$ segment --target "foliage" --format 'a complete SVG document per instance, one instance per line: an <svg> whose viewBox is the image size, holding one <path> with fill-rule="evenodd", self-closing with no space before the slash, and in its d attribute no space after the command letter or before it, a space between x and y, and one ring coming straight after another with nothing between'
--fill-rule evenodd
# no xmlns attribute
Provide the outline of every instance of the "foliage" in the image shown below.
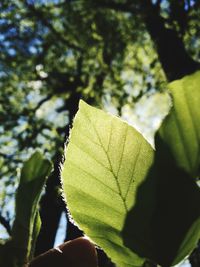
<svg viewBox="0 0 200 267"><path fill-rule="evenodd" d="M33 257L34 253L34 248L35 244L40 228L41 223L38 211L38 205L43 187L50 172L52 167L50 162L44 158L39 152L35 152L32 156L24 165L21 171L20 183L16 195L16 214L12 230L11 239L10 239L0 247L0 265L3 266L13 267L16 266L22 266L29 261Z"/></svg>
<svg viewBox="0 0 200 267"><path fill-rule="evenodd" d="M0 26L1 35L0 76L1 91L0 96L0 141L1 145L0 160L1 167L0 176L1 215L11 224L14 214L13 209L7 209L8 205L12 199L18 183L17 176L17 170L34 150L38 147L51 159L55 162L58 156L58 151L62 151L62 147L66 133L66 125L71 122L77 110L79 98L81 98L94 105L101 106L114 106L120 114L125 103L132 109L134 105L146 92L154 92L156 88L162 91L165 78L151 40L139 18L136 19L129 14L102 7L92 1L60 1L56 3L52 1L13 1L1 1L0 8L1 15Z"/></svg>
<svg viewBox="0 0 200 267"><path fill-rule="evenodd" d="M191 175L194 179L200 176L199 170L200 162L199 146L200 142L200 128L199 122L200 114L199 105L200 101L199 86L200 78L199 71L193 75L186 77L180 81L176 81L170 84L169 88L173 98L173 105L172 110L170 114L163 124L162 128L160 130L162 137L168 145L178 165Z"/></svg>
<svg viewBox="0 0 200 267"><path fill-rule="evenodd" d="M144 259L149 259L163 266L175 265L186 257L195 247L200 237L200 211L199 206L200 192L193 178L198 178L200 141L196 126L200 118L199 113L195 112L198 107L200 98L198 81L200 77L199 72L169 85L174 105L156 136L156 142L155 151L139 132L118 118L80 102L79 110L75 118L66 153L67 157L64 167L63 174L64 189L69 207L73 217L88 236L103 248L118 266L141 266ZM189 168L188 161L184 160L185 151L180 148L189 148L192 152L188 159L195 163ZM188 94L188 90L192 90L193 94ZM196 116L191 120L192 114Z"/></svg>
<svg viewBox="0 0 200 267"><path fill-rule="evenodd" d="M58 0L28 0L24 1L16 0L1 0L0 5L0 87L0 147L0 226L11 236L11 227L14 217L14 195L19 181L18 171L36 148L40 147L41 152L54 162L54 171L48 180L45 197L40 204L44 231L49 234L43 236L38 241L43 249L36 253L41 253L53 246L60 216L65 207L58 193L60 185L59 174L59 162L62 156L62 147L65 139L68 135L68 129L77 110L80 97L91 105L105 109L111 109L118 115L129 120L131 116L141 124L147 127L143 133L152 136L152 130L157 129L160 122L165 113L163 99L156 93L165 91L167 81L175 80L200 69L199 60L199 11L200 5L198 0L144 0L138 1L120 0L80 0L76 1ZM169 142L174 140L171 136L167 136ZM196 160L192 153L191 159ZM173 146L179 144L174 141ZM150 100L157 98L155 102Z"/></svg>

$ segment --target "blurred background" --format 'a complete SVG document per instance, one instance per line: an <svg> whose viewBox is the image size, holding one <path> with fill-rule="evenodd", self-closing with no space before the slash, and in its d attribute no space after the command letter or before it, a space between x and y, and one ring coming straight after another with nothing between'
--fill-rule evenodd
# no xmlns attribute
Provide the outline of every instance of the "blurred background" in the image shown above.
<svg viewBox="0 0 200 267"><path fill-rule="evenodd" d="M40 210L42 222L42 227L36 247L36 255L66 240L72 239L83 234L69 222L65 205L61 197L60 172L59 164L62 160L64 143L67 139L73 118L78 108L79 99L83 99L89 104L101 108L121 117L140 131L153 146L153 136L170 107L170 98L166 92L167 83L192 73L200 68L199 58L200 54L200 0L71 0L12 0L8 1L0 0L0 239L9 237L14 216L14 195L19 181L19 171L24 161L37 149L41 150L54 163L54 170L49 178L40 203ZM200 267L200 252L197 248L184 265ZM102 256L102 266L113 266L106 256Z"/></svg>

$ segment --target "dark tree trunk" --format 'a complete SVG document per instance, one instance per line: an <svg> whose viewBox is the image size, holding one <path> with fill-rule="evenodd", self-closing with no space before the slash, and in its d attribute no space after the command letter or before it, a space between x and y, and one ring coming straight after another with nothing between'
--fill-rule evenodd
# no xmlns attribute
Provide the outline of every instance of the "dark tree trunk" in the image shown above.
<svg viewBox="0 0 200 267"><path fill-rule="evenodd" d="M45 193L41 200L40 207L40 215L42 223L41 231L40 232L36 245L35 255L38 255L52 248L54 244L57 231L59 224L60 218L65 206L61 197L59 193L60 183L60 169L59 165L61 160L57 160L55 164L54 165L54 170L47 182L46 189Z"/></svg>
<svg viewBox="0 0 200 267"><path fill-rule="evenodd" d="M63 154L62 152L57 155L54 165L54 170L52 174L48 179L44 196L42 198L40 204L40 213L42 224L41 230L38 238L36 246L35 255L38 255L50 249L54 246L55 239L59 224L62 212L65 211L66 213L66 205L63 200L60 194L59 189L61 189L60 170L60 164L63 163ZM66 103L66 108L69 112L69 117L70 125L66 126L65 133L65 139L67 140L69 133L69 128L74 116L78 109L78 104L80 97L80 93L73 92L71 96ZM63 236L63 240L66 238ZM70 234L73 235L73 232ZM64 139L63 142L64 144Z"/></svg>
<svg viewBox="0 0 200 267"><path fill-rule="evenodd" d="M141 11L147 30L150 34L151 38L155 45L158 53L159 59L162 65L163 69L169 82L178 79L179 79L200 69L200 64L192 59L188 54L186 50L182 39L178 32L173 29L166 28L164 19L160 16L158 7L154 6L150 0L142 0L141 3Z"/></svg>

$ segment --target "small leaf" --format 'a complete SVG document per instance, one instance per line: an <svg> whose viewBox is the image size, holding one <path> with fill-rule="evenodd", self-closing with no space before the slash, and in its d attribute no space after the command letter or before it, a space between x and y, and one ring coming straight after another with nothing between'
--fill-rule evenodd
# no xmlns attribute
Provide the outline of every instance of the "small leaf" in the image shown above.
<svg viewBox="0 0 200 267"><path fill-rule="evenodd" d="M39 223L37 215L38 207L38 203L40 198L41 192L47 177L50 172L52 167L51 163L42 156L39 152L35 152L32 156L24 165L22 169L21 174L20 181L16 196L16 215L13 227L11 245L13 253L17 257L16 261L19 266L30 258L31 250L31 246L35 241L36 235L38 232Z"/></svg>
<svg viewBox="0 0 200 267"><path fill-rule="evenodd" d="M64 190L66 194L68 205L74 219L90 238L100 245L118 266L142 266L143 260L123 245L122 232L127 213L132 207L135 201L135 192L138 186L144 179L152 163L153 155L153 150L149 143L132 127L118 118L92 107L81 101L78 113L75 118L72 131L70 137L70 142L67 148L67 159L64 164L63 175Z"/></svg>
<svg viewBox="0 0 200 267"><path fill-rule="evenodd" d="M193 178L195 178L200 175L200 72L196 72L194 75L187 76L180 80L175 81L168 85L173 99L173 106L168 116L165 120L160 130L160 133L163 139L168 144L174 158L179 166L189 173Z"/></svg>

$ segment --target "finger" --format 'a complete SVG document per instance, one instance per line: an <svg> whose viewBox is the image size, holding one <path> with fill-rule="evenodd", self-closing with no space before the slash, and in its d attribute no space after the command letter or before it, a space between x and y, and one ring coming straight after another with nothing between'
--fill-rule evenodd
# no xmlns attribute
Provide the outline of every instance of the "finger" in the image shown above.
<svg viewBox="0 0 200 267"><path fill-rule="evenodd" d="M55 249L50 250L47 252L34 259L29 265L29 267L97 267L97 257L95 248L93 244L88 240L84 238L79 238L72 241L67 242Z"/></svg>
<svg viewBox="0 0 200 267"><path fill-rule="evenodd" d="M96 250L94 246L88 239L84 238L78 238L70 242L65 243L65 244L60 246L59 248L63 251L63 255L64 261L69 263L69 267L97 267L97 255Z"/></svg>

